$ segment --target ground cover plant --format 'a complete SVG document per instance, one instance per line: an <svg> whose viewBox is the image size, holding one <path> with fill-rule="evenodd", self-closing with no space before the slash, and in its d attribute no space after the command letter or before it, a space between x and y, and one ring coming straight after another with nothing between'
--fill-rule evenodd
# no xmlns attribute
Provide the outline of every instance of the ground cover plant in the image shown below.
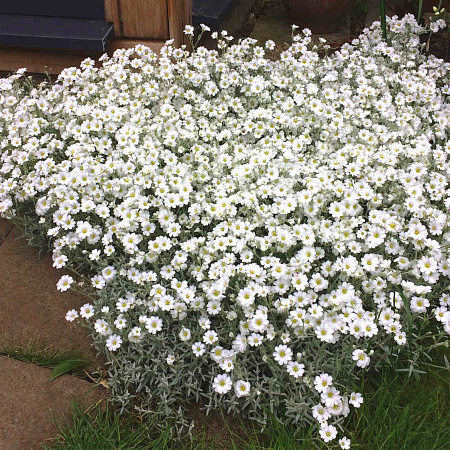
<svg viewBox="0 0 450 450"><path fill-rule="evenodd" d="M20 224L29 235L50 241L55 268L69 267L75 274L61 276L58 290L76 289L86 294L87 302L81 309L68 311L67 320L79 320L90 328L95 345L104 351L109 363L109 383L116 402L123 408L174 419L182 426L184 402L203 400L208 411L221 407L264 424L272 414L285 424L317 424L319 436L327 443L336 440L346 449L351 441L339 431L343 418L364 402L361 394L352 388L368 368L394 361L405 346L410 356L412 374L417 356L446 341L450 332L449 257L449 65L434 56L424 56L419 35L424 32L411 15L387 20L387 39L383 40L379 22L333 55L318 57L328 47L312 48L309 30L293 34L293 45L275 62L263 57L275 45L268 40L264 48L249 38L232 45L226 32L212 34L217 40L217 51L199 47L192 53L166 45L159 58L143 45L102 57L101 69L88 59L78 68L64 70L54 85L27 86L23 71L1 82L0 213ZM437 21L430 26L436 30L444 23Z"/></svg>
<svg viewBox="0 0 450 450"><path fill-rule="evenodd" d="M433 351L432 368L425 362L418 366L428 374L410 378L406 374L397 372L392 368L384 368L377 374L371 372L369 377L359 383L366 401L343 424L347 435L351 438L352 448L360 450L408 450L412 449L431 450L443 450L447 448L450 437L450 430L447 425L450 420L450 387L449 368L442 367L442 355ZM145 421L133 420L129 417L121 417L109 407L105 409L98 407L89 413L76 406L72 425L60 426L60 434L48 448L94 449L101 448L105 450L121 448L200 450L212 449L255 450L305 450L330 448L329 444L320 444L313 426L298 433L295 427L281 425L271 416L265 433L261 435L258 429L248 424L231 425L221 420L213 419L220 424L212 430L208 424L200 425L193 438L174 442L171 436L169 423L164 431Z"/></svg>

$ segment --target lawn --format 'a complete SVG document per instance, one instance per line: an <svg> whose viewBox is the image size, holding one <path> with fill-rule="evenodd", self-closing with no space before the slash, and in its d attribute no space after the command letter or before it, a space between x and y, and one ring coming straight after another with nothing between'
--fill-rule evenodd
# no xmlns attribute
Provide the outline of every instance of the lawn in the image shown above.
<svg viewBox="0 0 450 450"><path fill-rule="evenodd" d="M346 419L343 425L346 435L350 437L352 448L359 450L446 450L450 441L450 367L445 356L450 354L445 346L442 350L434 352L431 362L419 364L419 370L427 373L417 373L409 378L408 372L399 372L392 369L383 369L361 383L359 391L364 394L364 404ZM138 449L145 450L173 449L182 450L218 449L249 450L303 450L339 448L337 444L327 445L315 438L316 428L298 430L273 421L262 435L257 426L247 422L243 424L236 420L222 419L220 415L215 416L215 424L208 420L203 424L198 420L194 439L173 440L170 435L170 423L163 432L152 426L151 421L146 422L129 416L119 416L110 405L106 408L98 407L93 411L86 413L74 405L73 425L60 427L60 434L47 449L112 450Z"/></svg>

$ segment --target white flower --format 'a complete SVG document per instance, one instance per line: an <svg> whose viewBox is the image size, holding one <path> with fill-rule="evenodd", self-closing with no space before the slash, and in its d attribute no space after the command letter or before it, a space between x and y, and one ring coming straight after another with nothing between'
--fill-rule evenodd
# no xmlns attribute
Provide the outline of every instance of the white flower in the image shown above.
<svg viewBox="0 0 450 450"><path fill-rule="evenodd" d="M275 347L273 354L274 359L281 365L286 365L292 358L293 353L292 351L288 346L284 345L280 345Z"/></svg>
<svg viewBox="0 0 450 450"><path fill-rule="evenodd" d="M128 338L130 342L136 343L142 340L142 329L139 327L133 327L130 331L128 335Z"/></svg>
<svg viewBox="0 0 450 450"><path fill-rule="evenodd" d="M128 311L129 308L130 310L131 305L130 301L128 299L124 298L119 298L119 299L116 303L116 307L118 311L122 313Z"/></svg>
<svg viewBox="0 0 450 450"><path fill-rule="evenodd" d="M275 42L271 40L267 40L265 44L265 47L269 50L273 50L275 47Z"/></svg>
<svg viewBox="0 0 450 450"><path fill-rule="evenodd" d="M224 374L220 374L215 377L213 381L213 388L216 392L220 394L224 394L230 391L232 387L232 381L230 377L228 375Z"/></svg>
<svg viewBox="0 0 450 450"><path fill-rule="evenodd" d="M339 396L340 392L337 389L333 387L328 387L325 391L321 393L321 399L324 404L325 402L325 406L330 407L331 407L339 403L341 399L340 394Z"/></svg>
<svg viewBox="0 0 450 450"><path fill-rule="evenodd" d="M224 359L220 362L219 367L223 370L228 373L232 371L234 368L234 364L232 359L228 358L222 358Z"/></svg>
<svg viewBox="0 0 450 450"><path fill-rule="evenodd" d="M241 380L237 380L234 386L235 393L237 397L248 396L250 393L250 382L248 382Z"/></svg>
<svg viewBox="0 0 450 450"><path fill-rule="evenodd" d="M215 362L220 363L221 363L224 357L223 354L223 350L224 350L222 346L217 346L213 348L210 353L211 357Z"/></svg>
<svg viewBox="0 0 450 450"><path fill-rule="evenodd" d="M258 332L262 332L266 329L269 324L266 314L257 313L250 319L249 324L249 329L252 331Z"/></svg>
<svg viewBox="0 0 450 450"><path fill-rule="evenodd" d="M106 320L102 319L97 319L94 324L94 328L96 332L103 336L108 336L112 334L112 332L111 328Z"/></svg>
<svg viewBox="0 0 450 450"><path fill-rule="evenodd" d="M337 431L335 427L332 425L325 425L320 428L319 434L325 443L329 442L332 440L334 440L337 435Z"/></svg>
<svg viewBox="0 0 450 450"><path fill-rule="evenodd" d="M218 338L217 333L213 330L208 330L203 336L203 340L205 344L212 344L216 342L217 342Z"/></svg>
<svg viewBox="0 0 450 450"><path fill-rule="evenodd" d="M93 277L92 276L91 280L93 287L94 287L99 290L103 289L106 284L105 280L102 276L98 275L97 275Z"/></svg>
<svg viewBox="0 0 450 450"><path fill-rule="evenodd" d="M436 22L431 22L429 26L431 31L434 32L440 31L439 30L440 28L438 23ZM439 13L438 11L437 14Z"/></svg>
<svg viewBox="0 0 450 450"><path fill-rule="evenodd" d="M58 269L64 267L66 264L68 260L67 256L65 255L59 255L54 257L53 266Z"/></svg>
<svg viewBox="0 0 450 450"><path fill-rule="evenodd" d="M364 401L362 395L359 393L352 392L350 395L349 403L352 404L355 408L359 408L363 402Z"/></svg>
<svg viewBox="0 0 450 450"><path fill-rule="evenodd" d="M87 319L91 318L94 314L95 310L93 306L90 304L84 304L80 309L80 314L83 318Z"/></svg>
<svg viewBox="0 0 450 450"><path fill-rule="evenodd" d="M286 366L287 370L289 374L290 375L297 379L303 375L305 371L305 365L301 363L295 362L297 361L289 361Z"/></svg>
<svg viewBox="0 0 450 450"><path fill-rule="evenodd" d="M71 276L67 275L63 275L58 282L56 288L57 286L58 291L64 292L68 290L73 282L74 282L74 280Z"/></svg>
<svg viewBox="0 0 450 450"><path fill-rule="evenodd" d="M322 373L322 374L315 377L314 382L314 386L317 392L321 393L325 391L328 388L332 386L332 382L333 380L331 375L324 373Z"/></svg>
<svg viewBox="0 0 450 450"><path fill-rule="evenodd" d="M351 441L349 438L345 437L342 438L338 440L340 441L338 441L341 448L341 449L346 450L350 449Z"/></svg>
<svg viewBox="0 0 450 450"><path fill-rule="evenodd" d="M152 316L148 318L147 318L145 323L145 327L150 334L155 334L160 331L162 330L162 319L157 316Z"/></svg>
<svg viewBox="0 0 450 450"><path fill-rule="evenodd" d="M423 297L413 296L410 301L410 307L413 312L422 313L426 312L428 306L429 308L430 304L429 300Z"/></svg>
<svg viewBox="0 0 450 450"><path fill-rule="evenodd" d="M113 266L108 266L103 269L101 274L102 276L106 281L109 280L113 279L117 272L116 271Z"/></svg>
<svg viewBox="0 0 450 450"><path fill-rule="evenodd" d="M122 340L120 336L116 335L112 334L114 335L109 336L107 340L106 341L106 347L107 347L109 351L113 352L117 350L117 349L121 347Z"/></svg>
<svg viewBox="0 0 450 450"><path fill-rule="evenodd" d="M334 330L332 326L328 323L325 322L315 329L316 336L322 341L327 342L333 342L334 340L334 336L333 334Z"/></svg>
<svg viewBox="0 0 450 450"><path fill-rule="evenodd" d="M115 321L114 322L115 327L120 330L125 328L127 324L127 320L122 316L124 315L119 315Z"/></svg>
<svg viewBox="0 0 450 450"><path fill-rule="evenodd" d="M185 34L193 36L194 34L194 27L190 25L186 25L184 31Z"/></svg>
<svg viewBox="0 0 450 450"><path fill-rule="evenodd" d="M66 320L71 322L75 320L78 316L78 312L74 309L67 311L66 317L65 315Z"/></svg>
<svg viewBox="0 0 450 450"><path fill-rule="evenodd" d="M407 341L406 334L405 332L401 331L400 332L396 332L394 336L394 340L395 340L397 344L401 345L405 345Z"/></svg>
<svg viewBox="0 0 450 450"><path fill-rule="evenodd" d="M195 342L192 346L192 350L194 354L194 355L198 357L203 355L205 353L206 349L206 345L200 342Z"/></svg>
<svg viewBox="0 0 450 450"><path fill-rule="evenodd" d="M185 328L184 328L180 331L179 336L180 340L183 341L187 341L191 339L191 332L189 329Z"/></svg>
<svg viewBox="0 0 450 450"><path fill-rule="evenodd" d="M352 355L352 359L355 361L357 366L363 368L367 367L370 362L370 358L364 351L360 349L357 349L353 351Z"/></svg>
<svg viewBox="0 0 450 450"><path fill-rule="evenodd" d="M331 415L328 409L324 405L320 404L313 406L312 408L312 412L313 416L319 423L323 423L327 421L331 416Z"/></svg>

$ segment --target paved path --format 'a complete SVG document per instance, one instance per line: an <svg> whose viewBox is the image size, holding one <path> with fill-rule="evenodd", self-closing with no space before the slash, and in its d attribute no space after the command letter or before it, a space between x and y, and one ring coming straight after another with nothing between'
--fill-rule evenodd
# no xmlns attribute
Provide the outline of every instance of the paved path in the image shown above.
<svg viewBox="0 0 450 450"><path fill-rule="evenodd" d="M80 306L87 301L83 296L70 292L62 293L56 290L56 283L64 272L53 268L51 257L48 253L38 260L39 249L27 245L26 239L20 239L21 231L4 219L0 219L0 342L5 339L19 344L26 344L32 340L43 348L49 346L61 350L77 350L93 360L97 356L87 337L87 330L74 323L70 323L65 320L66 311ZM55 437L58 431L53 418L53 411L58 419L68 418L72 398L84 399L85 404L90 404L104 394L103 388L97 388L85 396L88 391L92 390L93 384L66 374L50 383L50 370L41 368L0 355L0 450L18 450L39 449L42 441Z"/></svg>
<svg viewBox="0 0 450 450"><path fill-rule="evenodd" d="M20 450L39 449L44 441L55 437L59 433L55 421L70 420L71 403L73 399L87 407L104 397L102 391L98 388L93 389L93 384L69 375L64 375L51 382L49 380L51 370L15 360L11 358L0 356L0 450ZM47 446L52 442L46 441Z"/></svg>
<svg viewBox="0 0 450 450"><path fill-rule="evenodd" d="M66 313L69 309L76 308L87 302L87 299L80 295L69 291L64 293L57 291L56 284L59 279L65 272L53 268L51 254L45 254L42 259L38 259L39 249L27 245L26 239L20 238L21 234L19 229L3 219L0 220L0 339L13 339L19 343L27 343L31 338L40 340L43 345L55 345L63 350L79 350L94 359L96 353L87 338L88 331L75 323L70 323L65 320Z"/></svg>

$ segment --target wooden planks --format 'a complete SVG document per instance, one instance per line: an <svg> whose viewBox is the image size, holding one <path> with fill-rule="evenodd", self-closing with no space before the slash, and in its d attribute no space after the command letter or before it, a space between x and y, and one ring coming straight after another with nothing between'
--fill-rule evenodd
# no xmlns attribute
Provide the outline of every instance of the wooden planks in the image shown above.
<svg viewBox="0 0 450 450"><path fill-rule="evenodd" d="M111 55L115 50L123 48L127 49L132 48L139 44L144 45L148 47L153 51L159 55L160 50L164 46L165 42L161 40L141 39L114 39L110 44L108 48L108 54Z"/></svg>
<svg viewBox="0 0 450 450"><path fill-rule="evenodd" d="M28 49L4 48L0 48L0 70L9 72L18 70L20 68L26 67L28 72L35 73L40 73L59 74L65 68L74 66L78 67L82 61L88 56L71 50L70 53L66 51L43 51ZM89 55L94 59L98 59L101 53L97 55Z"/></svg>
<svg viewBox="0 0 450 450"><path fill-rule="evenodd" d="M114 26L114 32L117 37L123 36L122 21L121 23L120 15L119 0L104 0L105 16L105 20L108 22L113 22Z"/></svg>
<svg viewBox="0 0 450 450"><path fill-rule="evenodd" d="M174 46L188 45L189 41L183 32L185 24L192 24L192 0L104 0L105 16L106 21L113 22L115 37L108 45L108 53L112 54L117 48L130 48L140 44L146 45L158 54L163 46L165 40L174 39ZM0 71L13 71L26 66L29 72L58 74L65 68L74 66L78 67L81 61L89 56L97 60L101 53L96 54L91 52L31 49L25 49L9 47L0 47Z"/></svg>
<svg viewBox="0 0 450 450"><path fill-rule="evenodd" d="M192 0L167 0L169 31L170 39L174 39L174 46L178 47L184 44L189 45L189 39L183 32L186 25L192 24Z"/></svg>
<svg viewBox="0 0 450 450"><path fill-rule="evenodd" d="M131 38L169 39L169 31L167 5L167 0L119 0L120 11L120 15L123 26L123 36Z"/></svg>

